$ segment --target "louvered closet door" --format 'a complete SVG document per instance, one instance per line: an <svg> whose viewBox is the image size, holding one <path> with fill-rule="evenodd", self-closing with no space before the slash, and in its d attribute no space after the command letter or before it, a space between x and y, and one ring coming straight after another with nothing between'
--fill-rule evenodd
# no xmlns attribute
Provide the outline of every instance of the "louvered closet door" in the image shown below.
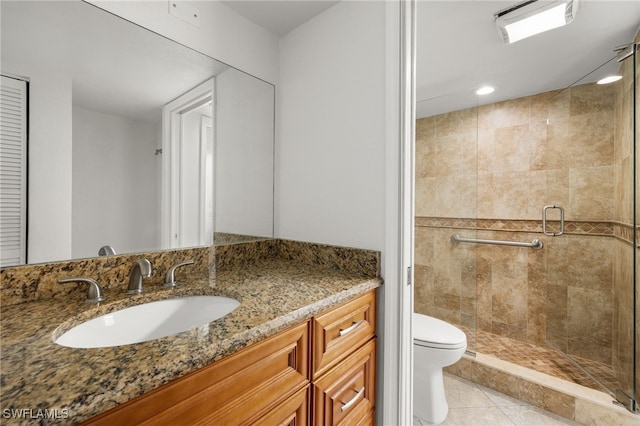
<svg viewBox="0 0 640 426"><path fill-rule="evenodd" d="M0 86L0 267L5 266L24 264L26 260L26 160L27 150L26 85L25 81L2 76Z"/></svg>

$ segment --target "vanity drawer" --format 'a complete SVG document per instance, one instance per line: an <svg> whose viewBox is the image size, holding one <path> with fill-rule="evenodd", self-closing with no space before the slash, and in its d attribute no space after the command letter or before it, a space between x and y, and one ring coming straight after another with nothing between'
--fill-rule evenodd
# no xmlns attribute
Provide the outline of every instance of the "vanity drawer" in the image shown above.
<svg viewBox="0 0 640 426"><path fill-rule="evenodd" d="M313 319L313 334L312 375L313 379L319 377L351 353L353 349L357 348L375 336L375 291L372 291L327 312L317 316Z"/></svg>
<svg viewBox="0 0 640 426"><path fill-rule="evenodd" d="M214 363L85 422L93 425L134 424L165 425L188 424L232 425L251 424L309 385L309 322L304 322Z"/></svg>
<svg viewBox="0 0 640 426"><path fill-rule="evenodd" d="M289 399L268 412L265 416L256 421L252 426L271 426L275 425L286 426L302 426L308 424L309 410L310 386L307 386L289 398Z"/></svg>
<svg viewBox="0 0 640 426"><path fill-rule="evenodd" d="M373 413L375 405L375 361L376 339L373 339L359 349L322 377L313 383L313 425L317 426L324 425L362 425L373 424Z"/></svg>

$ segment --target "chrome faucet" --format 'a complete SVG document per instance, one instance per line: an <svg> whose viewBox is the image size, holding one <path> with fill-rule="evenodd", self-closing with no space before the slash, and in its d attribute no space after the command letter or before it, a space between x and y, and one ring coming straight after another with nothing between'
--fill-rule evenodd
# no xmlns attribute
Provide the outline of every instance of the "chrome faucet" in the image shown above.
<svg viewBox="0 0 640 426"><path fill-rule="evenodd" d="M189 260L177 264L173 266L168 270L166 274L164 283L164 287L174 287L178 284L175 280L175 270L179 267L192 264L195 262L193 260Z"/></svg>
<svg viewBox="0 0 640 426"><path fill-rule="evenodd" d="M151 276L152 268L150 262L146 259L141 259L135 262L130 274L129 284L127 294L138 294L143 292L143 279Z"/></svg>
<svg viewBox="0 0 640 426"><path fill-rule="evenodd" d="M88 303L97 303L106 299L101 288L95 280L88 278L77 277L75 278L58 279L58 283L83 282L89 284L86 301Z"/></svg>
<svg viewBox="0 0 640 426"><path fill-rule="evenodd" d="M98 256L108 256L115 255L116 253L114 249L109 245L105 245L100 248L98 252Z"/></svg>

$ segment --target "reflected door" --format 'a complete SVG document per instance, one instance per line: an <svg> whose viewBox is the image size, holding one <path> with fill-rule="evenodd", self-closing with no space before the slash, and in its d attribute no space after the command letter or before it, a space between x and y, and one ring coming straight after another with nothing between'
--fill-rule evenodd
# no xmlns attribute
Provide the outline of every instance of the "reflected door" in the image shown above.
<svg viewBox="0 0 640 426"><path fill-rule="evenodd" d="M162 150L163 160L162 179L163 185L161 221L162 225L162 248L173 248L195 246L206 244L211 245L213 241L213 117L213 80L209 80L174 100L163 108L163 146Z"/></svg>

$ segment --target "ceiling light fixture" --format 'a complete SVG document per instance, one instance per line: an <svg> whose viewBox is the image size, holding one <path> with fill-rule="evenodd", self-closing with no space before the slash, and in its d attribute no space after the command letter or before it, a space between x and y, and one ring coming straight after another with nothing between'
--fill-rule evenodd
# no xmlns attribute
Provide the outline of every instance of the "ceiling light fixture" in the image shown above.
<svg viewBox="0 0 640 426"><path fill-rule="evenodd" d="M476 90L476 94L479 95L486 95L494 92L495 89L493 87L487 86L483 86Z"/></svg>
<svg viewBox="0 0 640 426"><path fill-rule="evenodd" d="M538 0L526 0L494 14L496 25L505 43L512 43L543 32L566 25L572 22L575 17L578 7L578 0L556 0L552 1Z"/></svg>
<svg viewBox="0 0 640 426"><path fill-rule="evenodd" d="M608 76L597 81L597 84L602 85L609 84L620 80L621 78L622 80L622 76L616 75L611 75L613 76Z"/></svg>

